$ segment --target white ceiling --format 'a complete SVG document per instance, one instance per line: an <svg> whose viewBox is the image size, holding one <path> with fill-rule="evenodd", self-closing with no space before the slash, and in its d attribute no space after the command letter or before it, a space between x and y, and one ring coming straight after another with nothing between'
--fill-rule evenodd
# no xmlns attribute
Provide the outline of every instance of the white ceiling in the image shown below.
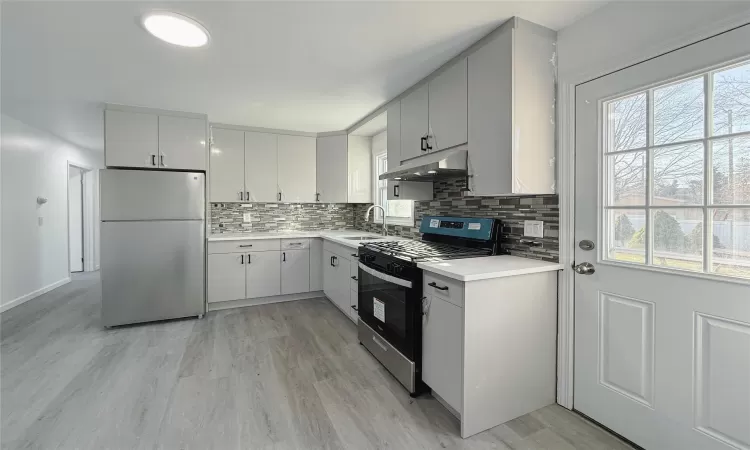
<svg viewBox="0 0 750 450"><path fill-rule="evenodd" d="M563 1L539 2L518 0L503 2L210 2L133 3L129 2L2 2L2 112L90 149L103 148L101 103L110 102L208 114L212 122L315 132L343 130L414 83L513 15L559 30L600 6L604 1ZM200 49L179 48L157 40L140 29L140 15L155 9L166 9L194 17L212 33L210 46Z"/></svg>
<svg viewBox="0 0 750 450"><path fill-rule="evenodd" d="M387 129L387 112L383 112L351 132L352 135L360 136L371 137L378 134L383 131Z"/></svg>

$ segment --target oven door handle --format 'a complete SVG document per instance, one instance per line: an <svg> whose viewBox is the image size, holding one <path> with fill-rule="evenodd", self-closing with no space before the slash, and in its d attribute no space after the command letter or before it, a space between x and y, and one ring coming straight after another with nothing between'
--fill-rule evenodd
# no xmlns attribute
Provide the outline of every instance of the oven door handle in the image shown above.
<svg viewBox="0 0 750 450"><path fill-rule="evenodd" d="M367 266L360 262L359 265L359 269L375 277L388 282L407 288L412 288L412 282L386 274L371 268Z"/></svg>

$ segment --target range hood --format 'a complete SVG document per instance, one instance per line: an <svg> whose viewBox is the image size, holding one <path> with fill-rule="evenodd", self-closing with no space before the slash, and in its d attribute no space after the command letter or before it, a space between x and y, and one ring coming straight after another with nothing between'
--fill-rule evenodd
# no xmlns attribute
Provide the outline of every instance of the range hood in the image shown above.
<svg viewBox="0 0 750 450"><path fill-rule="evenodd" d="M379 179L384 180L390 179L394 180L415 181L422 181L426 182L444 178L464 177L468 176L467 162L468 152L466 148L460 149L446 150L418 157L408 161L401 165L379 176Z"/></svg>

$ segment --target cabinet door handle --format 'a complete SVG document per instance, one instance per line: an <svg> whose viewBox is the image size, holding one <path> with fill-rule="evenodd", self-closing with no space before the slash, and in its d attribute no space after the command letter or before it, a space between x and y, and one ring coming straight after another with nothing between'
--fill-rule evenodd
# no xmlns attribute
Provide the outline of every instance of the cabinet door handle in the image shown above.
<svg viewBox="0 0 750 450"><path fill-rule="evenodd" d="M160 154L160 163L162 167L167 167L164 161L164 154Z"/></svg>
<svg viewBox="0 0 750 450"><path fill-rule="evenodd" d="M338 262L337 261L337 257L336 256L332 256L331 259L331 265L335 267L336 266L338 265L334 263Z"/></svg>
<svg viewBox="0 0 750 450"><path fill-rule="evenodd" d="M240 191L238 193L239 200L243 200L243 193L244 192Z"/></svg>
<svg viewBox="0 0 750 450"><path fill-rule="evenodd" d="M156 155L154 154L151 155L151 160L152 166L156 166Z"/></svg>
<svg viewBox="0 0 750 450"><path fill-rule="evenodd" d="M358 309L357 305L350 305L352 306L350 307L356 311L358 311Z"/></svg>
<svg viewBox="0 0 750 450"><path fill-rule="evenodd" d="M334 266L333 259L335 257L331 256L330 259L330 265L333 266Z"/></svg>
<svg viewBox="0 0 750 450"><path fill-rule="evenodd" d="M399 190L399 185L394 185L393 192L394 197L399 197L400 195Z"/></svg>
<svg viewBox="0 0 750 450"><path fill-rule="evenodd" d="M282 194L280 191L277 196L279 203L282 199Z"/></svg>
<svg viewBox="0 0 750 450"><path fill-rule="evenodd" d="M426 148L428 151L433 149L433 148L429 141L430 135L429 135L425 137L426 147Z"/></svg>
<svg viewBox="0 0 750 450"><path fill-rule="evenodd" d="M357 276L351 276L351 279L355 281L359 281L358 280Z"/></svg>
<svg viewBox="0 0 750 450"><path fill-rule="evenodd" d="M245 200L248 201L250 200L249 191L246 191L245 194L245 198L246 196Z"/></svg>
<svg viewBox="0 0 750 450"><path fill-rule="evenodd" d="M244 264L244 255L241 255L241 264Z"/></svg>
<svg viewBox="0 0 750 450"><path fill-rule="evenodd" d="M321 195L320 193L316 193L316 202L319 202L320 200L320 195Z"/></svg>
<svg viewBox="0 0 750 450"><path fill-rule="evenodd" d="M282 262L285 262L286 261L285 252L283 252L282 255Z"/></svg>
<svg viewBox="0 0 750 450"><path fill-rule="evenodd" d="M423 152L427 150L426 145L426 137L421 137L423 138L420 138L421 143L420 147Z"/></svg>
<svg viewBox="0 0 750 450"><path fill-rule="evenodd" d="M429 284L427 285L437 289L442 291L446 291L449 289L448 286L439 286L434 282L428 283Z"/></svg>
<svg viewBox="0 0 750 450"><path fill-rule="evenodd" d="M351 254L351 256L358 258L359 256L359 255L355 253L356 254Z"/></svg>
<svg viewBox="0 0 750 450"><path fill-rule="evenodd" d="M251 254L248 254L247 257L247 264L250 264L251 262Z"/></svg>

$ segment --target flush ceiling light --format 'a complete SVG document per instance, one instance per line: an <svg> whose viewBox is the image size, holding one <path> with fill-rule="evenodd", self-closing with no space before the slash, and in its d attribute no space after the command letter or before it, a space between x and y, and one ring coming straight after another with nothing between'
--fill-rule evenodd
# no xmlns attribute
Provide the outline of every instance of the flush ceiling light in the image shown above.
<svg viewBox="0 0 750 450"><path fill-rule="evenodd" d="M201 47L207 45L209 41L209 33L200 23L188 17L172 12L159 11L146 14L142 19L142 24L145 29L154 36L171 44L188 47Z"/></svg>

